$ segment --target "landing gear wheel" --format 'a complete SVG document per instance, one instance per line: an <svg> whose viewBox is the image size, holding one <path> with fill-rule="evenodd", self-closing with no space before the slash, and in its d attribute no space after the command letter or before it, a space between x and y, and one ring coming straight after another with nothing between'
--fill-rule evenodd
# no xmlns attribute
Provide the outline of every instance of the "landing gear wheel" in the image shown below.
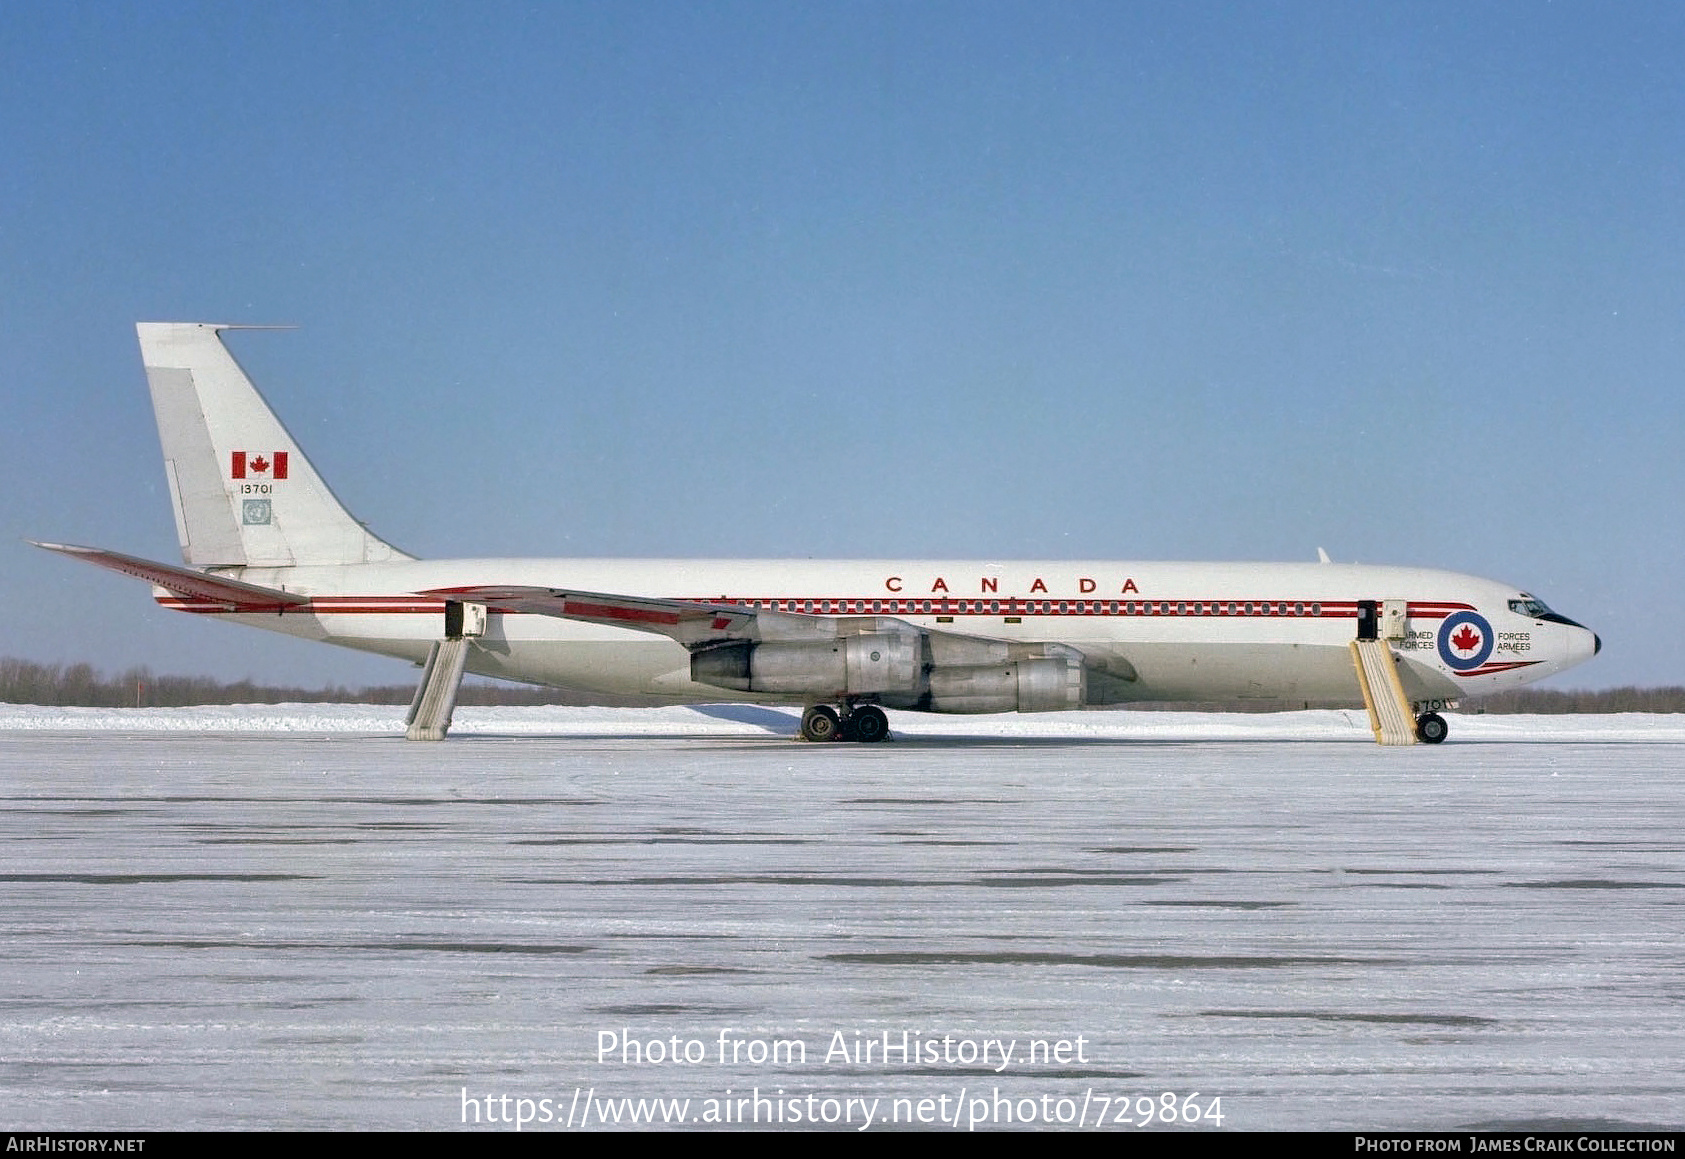
<svg viewBox="0 0 1685 1159"><path fill-rule="evenodd" d="M1416 726L1416 736L1422 743L1435 744L1443 742L1448 734L1448 725L1444 718L1436 713L1427 713L1417 719Z"/></svg>
<svg viewBox="0 0 1685 1159"><path fill-rule="evenodd" d="M883 740L887 737L889 729L887 718L881 709L871 704L855 709L848 718L849 731L852 735L851 739L865 743L875 743Z"/></svg>
<svg viewBox="0 0 1685 1159"><path fill-rule="evenodd" d="M803 739L813 742L827 742L839 739L840 729L840 721L837 712L827 705L816 705L806 709L801 719L800 732Z"/></svg>

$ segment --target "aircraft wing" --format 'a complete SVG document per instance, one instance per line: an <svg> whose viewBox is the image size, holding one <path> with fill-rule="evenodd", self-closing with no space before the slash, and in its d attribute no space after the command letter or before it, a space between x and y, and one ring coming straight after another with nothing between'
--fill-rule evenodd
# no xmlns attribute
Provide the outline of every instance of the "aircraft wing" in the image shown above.
<svg viewBox="0 0 1685 1159"><path fill-rule="evenodd" d="M310 603L307 596L244 582L183 567L157 562L97 548L30 541L35 546L144 580L184 598L222 605L229 611L246 612L278 612Z"/></svg>
<svg viewBox="0 0 1685 1159"><path fill-rule="evenodd" d="M416 594L483 604L494 610L543 615L664 634L691 649L729 640L820 640L850 633L836 625L836 620L892 622L888 616L816 616L770 611L737 604L637 597L526 586L473 586L423 591ZM912 625L893 620L909 631L919 631Z"/></svg>
<svg viewBox="0 0 1685 1159"><path fill-rule="evenodd" d="M1129 661L1110 653L1091 656L1065 643L968 635L931 629L893 616L791 613L730 603L638 597L539 587L475 586L425 591L420 595L482 604L496 610L544 615L663 634L685 646L691 655L690 677L698 683L742 691L775 694L817 702L874 698L888 706L959 712L1066 710L1127 700L1137 675Z"/></svg>
<svg viewBox="0 0 1685 1159"><path fill-rule="evenodd" d="M481 603L494 610L544 615L646 631L670 637L695 653L736 641L763 643L818 643L871 635L903 636L927 640L929 660L935 667L997 665L1030 659L1057 658L1085 669L1094 680L1136 681L1135 669L1119 657L1091 657L1065 643L1013 640L930 629L893 616L791 613L727 603L628 596L539 587L477 586L423 591L419 595Z"/></svg>

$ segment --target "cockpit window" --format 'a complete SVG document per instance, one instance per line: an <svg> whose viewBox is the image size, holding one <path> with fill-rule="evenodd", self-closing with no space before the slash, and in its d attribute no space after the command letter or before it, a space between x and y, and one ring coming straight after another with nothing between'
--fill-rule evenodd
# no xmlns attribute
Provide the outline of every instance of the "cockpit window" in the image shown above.
<svg viewBox="0 0 1685 1159"><path fill-rule="evenodd" d="M1541 601L1526 593L1521 593L1520 598L1508 600L1508 607L1512 612L1548 622L1583 628L1584 626L1553 611Z"/></svg>

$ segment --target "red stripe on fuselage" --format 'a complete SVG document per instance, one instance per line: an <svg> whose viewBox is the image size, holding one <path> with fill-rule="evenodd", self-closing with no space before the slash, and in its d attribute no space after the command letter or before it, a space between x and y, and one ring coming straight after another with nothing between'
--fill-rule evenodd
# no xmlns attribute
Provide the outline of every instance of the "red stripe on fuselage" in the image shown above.
<svg viewBox="0 0 1685 1159"><path fill-rule="evenodd" d="M712 597L688 602L815 615L970 616L1098 617L1109 618L1154 617L1245 619L1307 619L1354 618L1359 612L1354 601L1162 599L1140 600L1049 599L1014 597L965 598L799 597L760 597L741 599ZM412 595L320 595L293 610L325 614L440 614L445 601L420 599ZM565 610L586 617L632 623L677 624L679 613L568 600ZM1408 617L1414 619L1442 619L1456 611L1476 610L1468 603L1432 601L1408 604ZM159 603L187 612L227 612L228 603L160 596ZM533 614L506 611L492 607L494 614ZM274 605L252 605L270 611Z"/></svg>
<svg viewBox="0 0 1685 1159"><path fill-rule="evenodd" d="M1535 665L1544 662L1536 660L1494 663L1489 662L1476 668L1464 671L1453 671L1453 676L1466 677L1483 676Z"/></svg>

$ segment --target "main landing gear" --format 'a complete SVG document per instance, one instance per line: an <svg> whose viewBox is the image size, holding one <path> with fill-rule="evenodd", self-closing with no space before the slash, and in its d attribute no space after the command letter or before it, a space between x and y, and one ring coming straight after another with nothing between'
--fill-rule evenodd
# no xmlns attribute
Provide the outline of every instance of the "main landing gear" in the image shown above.
<svg viewBox="0 0 1685 1159"><path fill-rule="evenodd" d="M887 717L879 707L870 704L852 707L842 716L830 705L815 705L806 709L801 720L800 734L803 739L814 742L845 740L873 743L886 739L889 731Z"/></svg>

